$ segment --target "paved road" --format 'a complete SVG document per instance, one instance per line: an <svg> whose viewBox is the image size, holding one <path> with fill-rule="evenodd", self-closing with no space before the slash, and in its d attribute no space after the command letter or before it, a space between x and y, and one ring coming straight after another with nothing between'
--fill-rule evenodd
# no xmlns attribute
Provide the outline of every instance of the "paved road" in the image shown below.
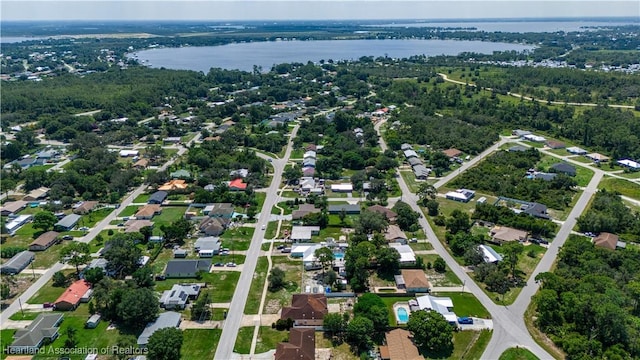
<svg viewBox="0 0 640 360"><path fill-rule="evenodd" d="M41 289L52 277L55 272L62 270L65 265L58 262L44 272L34 284L33 284L16 299L0 314L0 324L4 324L14 314L20 310L20 301L23 305ZM116 219L117 215L132 202L138 196L143 193L147 186L145 183L137 188L122 202L120 207L111 213L95 226L84 236L76 239L76 241L87 243L94 239L98 234L108 226L111 221ZM163 171L175 161L175 158L165 163L158 171ZM187 148L181 148L178 153L180 155L186 152Z"/></svg>
<svg viewBox="0 0 640 360"><path fill-rule="evenodd" d="M285 154L282 159L275 159L271 161L274 168L274 175L256 225L256 229L246 256L243 270L238 281L229 309L227 318L224 323L223 330L213 359L231 359L244 311L250 287L252 281L264 236L263 225L266 229L270 217L271 209L278 201L279 198L277 192L282 180L282 174L292 151L293 140L298 132L299 125L293 128Z"/></svg>

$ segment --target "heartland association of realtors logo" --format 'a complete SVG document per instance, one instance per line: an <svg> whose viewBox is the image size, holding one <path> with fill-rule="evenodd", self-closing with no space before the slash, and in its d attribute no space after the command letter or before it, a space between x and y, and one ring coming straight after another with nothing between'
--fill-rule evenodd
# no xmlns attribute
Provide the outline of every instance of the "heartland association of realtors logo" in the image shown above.
<svg viewBox="0 0 640 360"><path fill-rule="evenodd" d="M92 354L109 355L146 355L149 349L130 346L128 347L122 347L114 346L101 348L93 347L76 347L72 348L56 347L47 346L39 348L29 347L20 347L11 346L3 348L4 354L17 355L88 355Z"/></svg>

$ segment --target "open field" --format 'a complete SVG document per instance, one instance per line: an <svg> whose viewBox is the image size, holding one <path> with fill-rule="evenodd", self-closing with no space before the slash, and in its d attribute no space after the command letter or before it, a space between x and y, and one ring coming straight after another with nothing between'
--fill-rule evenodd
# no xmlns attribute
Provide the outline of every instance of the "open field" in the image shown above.
<svg viewBox="0 0 640 360"><path fill-rule="evenodd" d="M155 291L161 291L168 290L175 284L195 282L196 283L200 283L204 282L208 285L203 290L209 291L211 296L211 302L216 303L231 301L240 273L236 271L222 271L220 272L203 274L201 279L186 279L182 278L174 279L168 279L160 281L156 281L155 286Z"/></svg>
<svg viewBox="0 0 640 360"><path fill-rule="evenodd" d="M186 360L197 360L213 358L222 332L222 329L187 329L183 331L183 341L181 353L181 359Z"/></svg>
<svg viewBox="0 0 640 360"><path fill-rule="evenodd" d="M288 331L279 331L266 326L261 326L259 329L257 342L255 352L257 354L263 353L272 349L275 349L279 342L288 342ZM251 343L254 331L254 327L241 327L239 330L238 335L234 349L234 352L241 354L249 354L251 346Z"/></svg>
<svg viewBox="0 0 640 360"><path fill-rule="evenodd" d="M617 178L605 177L599 184L598 189L605 189L611 191L618 191L621 195L633 198L633 199L640 200L640 184L635 183Z"/></svg>
<svg viewBox="0 0 640 360"><path fill-rule="evenodd" d="M244 311L245 314L257 314L259 310L260 305L261 295L264 285L264 283L267 279L268 273L267 275L268 262L266 257L258 257L256 268L254 272L249 293L254 295L248 297Z"/></svg>
<svg viewBox="0 0 640 360"><path fill-rule="evenodd" d="M268 291L265 301L263 312L266 314L275 314L284 306L290 305L292 294L301 292L300 284L302 280L302 262L300 261L291 260L287 257L282 256L272 257L273 267L278 267L285 272L285 282L289 285L275 292Z"/></svg>

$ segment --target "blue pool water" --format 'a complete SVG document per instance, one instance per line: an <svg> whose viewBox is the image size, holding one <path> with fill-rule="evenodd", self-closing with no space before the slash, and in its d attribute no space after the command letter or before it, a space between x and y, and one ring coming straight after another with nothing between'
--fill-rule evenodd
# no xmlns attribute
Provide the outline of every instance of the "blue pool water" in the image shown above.
<svg viewBox="0 0 640 360"><path fill-rule="evenodd" d="M344 257L344 253L334 253L334 259L343 259Z"/></svg>
<svg viewBox="0 0 640 360"><path fill-rule="evenodd" d="M404 323L408 322L409 316L407 311L404 307L400 307L396 309L398 322L403 323Z"/></svg>

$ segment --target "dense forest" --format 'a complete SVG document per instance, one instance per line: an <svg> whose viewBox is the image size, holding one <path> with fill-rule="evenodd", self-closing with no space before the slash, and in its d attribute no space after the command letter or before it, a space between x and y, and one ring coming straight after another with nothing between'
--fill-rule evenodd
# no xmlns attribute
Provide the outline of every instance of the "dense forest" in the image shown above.
<svg viewBox="0 0 640 360"><path fill-rule="evenodd" d="M537 310L536 325L543 331L566 353L569 360L602 358L607 359L627 359L640 357L640 282L638 281L640 272L640 253L637 248L614 250L595 247L588 238L571 235L560 251L556 268L553 272L539 274L535 279L542 282L542 289L533 297Z"/></svg>
<svg viewBox="0 0 640 360"><path fill-rule="evenodd" d="M540 153L533 148L526 151L518 152L501 151L490 156L476 166L467 171L452 181L451 186L459 188L465 188L488 193L493 195L507 197L525 201L538 202L546 205L551 208L562 210L568 206L575 192L574 187L576 185L575 180L564 175L560 174L550 181L526 178L527 171L535 167L540 158Z"/></svg>
<svg viewBox="0 0 640 360"><path fill-rule="evenodd" d="M623 238L630 240L636 240L640 239L640 213L631 211L624 203L619 194L602 189L596 193L590 208L583 215L579 217L577 223L578 227L581 232L591 232L595 233L608 232L622 235Z"/></svg>

